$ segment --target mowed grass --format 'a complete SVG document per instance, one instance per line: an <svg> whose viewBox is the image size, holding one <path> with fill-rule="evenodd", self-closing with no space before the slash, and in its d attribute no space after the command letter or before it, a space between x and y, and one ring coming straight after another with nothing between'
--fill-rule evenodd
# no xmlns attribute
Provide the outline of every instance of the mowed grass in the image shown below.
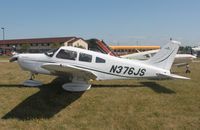
<svg viewBox="0 0 200 130"><path fill-rule="evenodd" d="M190 65L192 72L191 74L184 74L185 68L173 68L173 72L191 78L191 80L172 80L158 81L142 80L110 81L93 82L93 87L88 91L75 93L63 91L61 85L64 81L55 77L51 76L38 75L36 79L40 80L46 84L40 87L25 87L20 84L25 80L29 78L29 73L22 71L16 63L0 63L0 129L28 129L32 130L39 129L92 129L90 130L99 129L112 130L121 129L185 129L200 129L200 63L193 63Z"/></svg>

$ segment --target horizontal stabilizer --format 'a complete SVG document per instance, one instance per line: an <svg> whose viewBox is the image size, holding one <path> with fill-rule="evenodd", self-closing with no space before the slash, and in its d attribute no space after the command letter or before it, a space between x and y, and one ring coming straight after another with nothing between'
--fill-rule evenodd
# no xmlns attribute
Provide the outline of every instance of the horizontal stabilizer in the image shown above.
<svg viewBox="0 0 200 130"><path fill-rule="evenodd" d="M182 79L186 80L190 79L190 78L177 75L173 74L167 75L169 74L162 74L158 73L157 76L161 78L168 79Z"/></svg>

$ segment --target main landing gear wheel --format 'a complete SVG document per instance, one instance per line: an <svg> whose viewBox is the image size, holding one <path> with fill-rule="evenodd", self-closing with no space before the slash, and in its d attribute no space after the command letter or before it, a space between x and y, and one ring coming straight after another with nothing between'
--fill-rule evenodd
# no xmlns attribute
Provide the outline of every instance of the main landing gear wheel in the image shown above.
<svg viewBox="0 0 200 130"><path fill-rule="evenodd" d="M42 82L35 80L34 81L35 75L31 73L30 79L23 82L23 85L25 86L32 87L36 87L41 86L44 84Z"/></svg>
<svg viewBox="0 0 200 130"><path fill-rule="evenodd" d="M67 84L63 84L62 87L64 90L74 92L79 92L89 90L91 88L91 84L88 84L84 83L86 84L78 83L65 83Z"/></svg>
<svg viewBox="0 0 200 130"><path fill-rule="evenodd" d="M72 79L70 83L66 83L62 85L62 88L67 91L75 92L79 92L89 90L91 88L91 84L89 84L87 79L83 79L82 76L79 76L75 75L77 76L72 76Z"/></svg>

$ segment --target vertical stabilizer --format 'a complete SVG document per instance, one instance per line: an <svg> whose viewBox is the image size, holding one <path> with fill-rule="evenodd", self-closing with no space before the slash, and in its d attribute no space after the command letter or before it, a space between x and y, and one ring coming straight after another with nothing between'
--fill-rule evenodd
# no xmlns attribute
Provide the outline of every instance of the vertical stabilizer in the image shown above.
<svg viewBox="0 0 200 130"><path fill-rule="evenodd" d="M153 57L146 61L146 63L150 64L157 67L168 70L170 70L176 54L177 54L179 47L181 43L177 41L170 41L170 42L162 47L159 52L156 53Z"/></svg>

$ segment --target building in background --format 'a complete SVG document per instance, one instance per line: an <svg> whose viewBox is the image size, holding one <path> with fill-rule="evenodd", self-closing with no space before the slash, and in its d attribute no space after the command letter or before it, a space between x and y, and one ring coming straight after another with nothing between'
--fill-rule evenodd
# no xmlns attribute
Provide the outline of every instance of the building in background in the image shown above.
<svg viewBox="0 0 200 130"><path fill-rule="evenodd" d="M42 53L47 51L51 49L58 48L61 46L72 46L87 49L100 52L103 53L113 55L115 55L109 47L104 42L97 39L93 39L85 40L83 38L71 37L55 37L53 38L40 38L24 39L20 39L4 40L0 40L0 55L4 54L9 55L10 55L13 50L14 50L19 53L27 52L32 53Z"/></svg>
<svg viewBox="0 0 200 130"><path fill-rule="evenodd" d="M84 39L80 38L74 38L68 41L64 42L64 46L72 46L81 48L86 49L88 49L88 44Z"/></svg>
<svg viewBox="0 0 200 130"><path fill-rule="evenodd" d="M28 52L33 53L44 52L54 48L57 48L64 45L80 47L87 49L88 49L88 45L82 38L72 37L55 37L53 38L42 38L24 39L20 39L4 40L0 40L0 53L3 54L7 54L9 55L13 49L13 48L18 52Z"/></svg>
<svg viewBox="0 0 200 130"><path fill-rule="evenodd" d="M83 38L73 37L54 37L52 38L41 38L21 39L1 40L0 41L0 55L4 54L9 55L10 55L13 50L14 50L19 53L29 52L30 53L42 53L47 51L51 49L58 48L61 46L72 46L82 48L99 52L106 54L111 54L109 55L117 56L129 54L134 53L140 51L145 51L149 50L160 49L160 46L109 46L103 41L97 39L93 39L85 40Z"/></svg>

